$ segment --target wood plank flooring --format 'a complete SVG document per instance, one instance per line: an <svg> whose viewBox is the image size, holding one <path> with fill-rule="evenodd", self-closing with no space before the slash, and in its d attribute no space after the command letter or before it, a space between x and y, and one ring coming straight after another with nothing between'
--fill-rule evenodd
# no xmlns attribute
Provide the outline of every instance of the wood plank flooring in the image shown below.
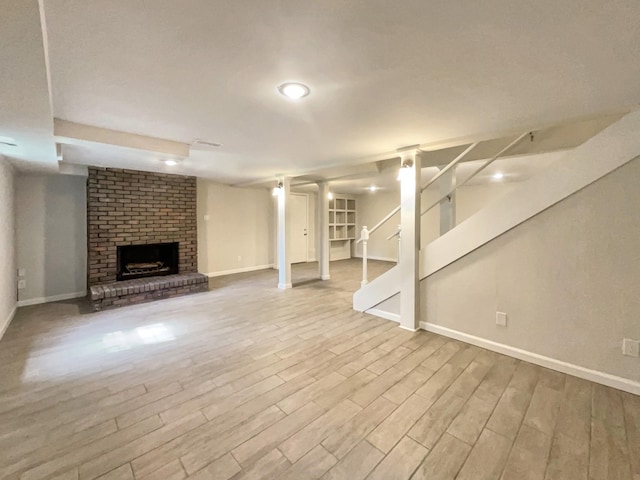
<svg viewBox="0 0 640 480"><path fill-rule="evenodd" d="M213 279L207 293L92 314L83 302L61 302L21 309L0 344L0 479L57 480L304 479L392 480L417 479L640 480L640 398L426 332L410 333L387 321L351 310L351 297L359 283L360 262L353 260L332 263L332 281L314 280L316 264L294 265L294 290L278 291L275 271L264 271ZM390 267L382 262L371 262L373 276Z"/></svg>

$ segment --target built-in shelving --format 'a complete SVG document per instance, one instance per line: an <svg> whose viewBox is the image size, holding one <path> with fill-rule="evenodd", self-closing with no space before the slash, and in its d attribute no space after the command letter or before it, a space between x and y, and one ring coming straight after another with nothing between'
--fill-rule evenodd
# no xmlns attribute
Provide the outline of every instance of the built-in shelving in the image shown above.
<svg viewBox="0 0 640 480"><path fill-rule="evenodd" d="M351 198L336 196L329 202L329 239L333 242L346 242L356 239L356 200Z"/></svg>

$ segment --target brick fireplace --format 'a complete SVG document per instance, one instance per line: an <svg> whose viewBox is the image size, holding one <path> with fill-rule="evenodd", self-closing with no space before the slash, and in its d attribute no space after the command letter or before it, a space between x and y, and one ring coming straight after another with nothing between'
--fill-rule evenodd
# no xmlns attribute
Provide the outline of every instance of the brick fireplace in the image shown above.
<svg viewBox="0 0 640 480"><path fill-rule="evenodd" d="M88 284L91 288L94 306L99 309L141 302L163 297L206 290L206 277L197 275L196 177L192 177L118 169L90 167L87 186L88 266ZM162 281L152 281L160 277L149 277L148 283L143 279L132 280L131 288L125 282L118 282L118 247L157 244L177 244L177 275L169 275ZM183 283L182 276L187 276L190 281ZM146 288L147 284L155 286Z"/></svg>

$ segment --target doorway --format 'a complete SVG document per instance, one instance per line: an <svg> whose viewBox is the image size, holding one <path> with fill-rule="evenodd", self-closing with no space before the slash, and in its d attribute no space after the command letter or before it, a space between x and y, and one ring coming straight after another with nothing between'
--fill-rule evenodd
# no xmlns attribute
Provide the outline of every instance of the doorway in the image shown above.
<svg viewBox="0 0 640 480"><path fill-rule="evenodd" d="M291 230L290 234L291 250L291 263L300 263L308 261L308 206L309 200L307 194L290 193L290 200L291 212L290 222Z"/></svg>

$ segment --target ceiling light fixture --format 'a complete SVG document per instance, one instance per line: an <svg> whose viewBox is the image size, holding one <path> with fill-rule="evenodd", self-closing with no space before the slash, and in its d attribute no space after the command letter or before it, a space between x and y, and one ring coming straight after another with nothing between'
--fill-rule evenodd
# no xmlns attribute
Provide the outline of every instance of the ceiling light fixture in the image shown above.
<svg viewBox="0 0 640 480"><path fill-rule="evenodd" d="M277 184L277 186L272 189L272 194L274 197L280 195L280 194L283 190L283 183L279 181Z"/></svg>
<svg viewBox="0 0 640 480"><path fill-rule="evenodd" d="M378 187L374 185L373 185L369 187L368 186L368 190L373 193L374 191L375 193L378 189Z"/></svg>
<svg viewBox="0 0 640 480"><path fill-rule="evenodd" d="M288 98L295 100L305 97L309 95L310 91L309 87L301 83L293 82L290 82L282 84L277 88L280 93Z"/></svg>
<svg viewBox="0 0 640 480"><path fill-rule="evenodd" d="M328 200L333 200L334 198L334 196L332 192L328 192L327 196Z"/></svg>
<svg viewBox="0 0 640 480"><path fill-rule="evenodd" d="M175 166L179 163L177 160L171 159L165 159L167 160L163 160L164 164L168 166Z"/></svg>
<svg viewBox="0 0 640 480"><path fill-rule="evenodd" d="M409 159L405 159L407 160L404 160L400 167L397 179L399 181L403 181L403 180L411 178L411 176L413 165L413 160Z"/></svg>
<svg viewBox="0 0 640 480"><path fill-rule="evenodd" d="M504 178L504 174L502 172L498 172L492 175L493 179L498 180L500 180Z"/></svg>

